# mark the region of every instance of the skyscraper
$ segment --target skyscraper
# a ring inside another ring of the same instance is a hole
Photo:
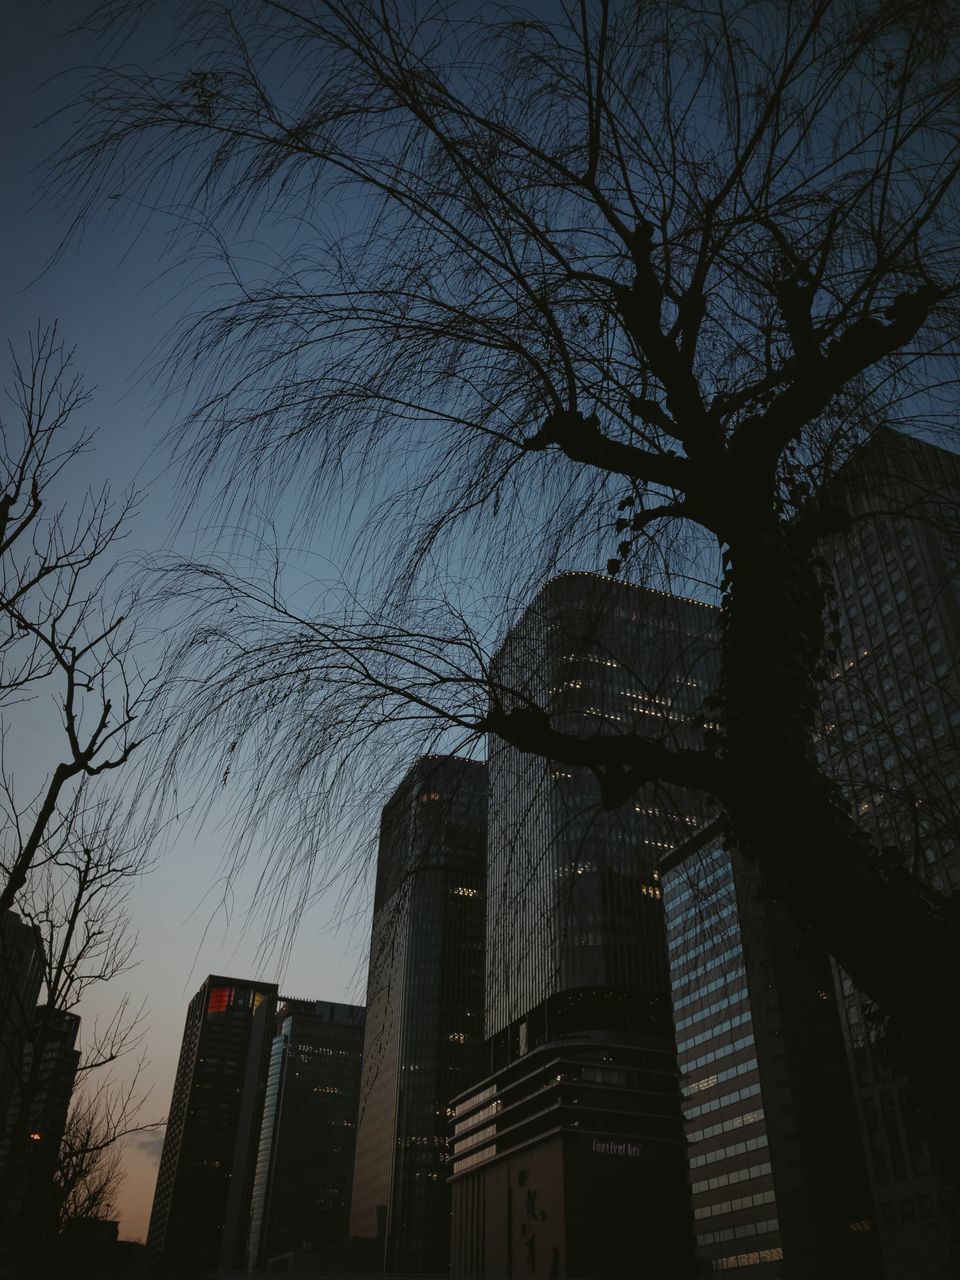
[[[759,1275],[794,1280],[875,1280],[879,1265],[870,1194],[829,957],[816,952],[779,909],[760,896],[756,875],[737,854],[727,851],[717,822],[691,838],[665,859],[662,876],[685,1135],[692,1193],[699,1274]]]
[[[203,1271],[238,1268],[242,1261],[277,991],[276,985],[211,975],[189,1003],[153,1205],[148,1237],[148,1254],[161,1275],[183,1275]]]
[[[249,1270],[262,1270],[277,1255],[300,1252],[324,1270],[346,1258],[350,1196],[353,1172],[365,1010],[361,1007],[327,1002],[281,998],[276,1017],[276,1032],[272,1044],[252,1197],[247,1257]]]
[[[23,1050],[35,1017],[36,1006],[42,983],[42,940],[38,927],[25,923],[14,911],[7,911],[0,918],[0,1179],[5,1168],[11,1137],[10,1129],[18,1123],[13,1110],[19,1106],[20,1087],[23,1076]]]
[[[892,866],[905,865],[939,894],[954,895],[960,888],[960,813],[957,802],[960,773],[960,457],[900,433],[883,429],[841,469],[828,492],[829,500],[847,512],[850,527],[821,546],[836,589],[838,656],[825,697],[819,751],[824,765],[838,781]],[[935,1171],[899,1082],[876,1047],[881,1020],[841,973],[850,1057],[855,1076],[887,1274],[894,1280],[933,1280],[946,1275],[939,1235],[944,1217]]]
[[[647,786],[626,806],[609,805],[593,772],[526,755],[494,738],[489,745],[490,791],[486,950],[488,1073],[453,1102],[453,1267],[465,1275],[622,1276],[642,1261],[663,1275],[682,1276],[692,1251],[658,866],[663,854],[697,828],[705,813],[703,802],[674,788]],[[576,734],[638,732],[672,746],[691,746],[703,736],[703,700],[714,684],[716,611],[709,606],[591,574],[571,572],[548,582],[508,634],[494,662],[494,689],[507,711],[531,704],[548,712],[553,727]]]
[[[663,854],[696,828],[706,810],[700,798],[658,785],[643,788],[630,805],[606,806],[593,772],[523,754],[494,737],[489,743],[490,807],[486,957],[486,1035],[496,1039],[560,993],[583,992],[616,992],[645,1006],[655,1002],[668,1026],[666,957],[656,869]],[[505,638],[494,669],[508,710],[529,701],[549,712],[554,727],[577,734],[639,732],[673,746],[693,746],[703,735],[703,702],[715,679],[714,609],[699,602],[632,586],[592,573],[566,573],[548,582]]]
[[[24,1238],[39,1241],[55,1239],[57,1229],[58,1197],[54,1179],[81,1056],[77,1043],[81,1019],[77,1014],[42,1005],[34,1011],[31,1034],[23,1056],[23,1080],[26,1087],[26,1104],[21,1118],[28,1134],[23,1201]]]
[[[824,699],[820,757],[854,801],[859,816],[883,842],[902,850],[912,869],[940,894],[960,890],[960,843],[953,794],[960,779],[960,665],[956,660],[960,638],[960,456],[901,434],[882,430],[840,470],[829,491],[830,501],[848,513],[849,529],[821,543],[835,588],[839,640],[836,665]]]
[[[39,1145],[31,1137],[31,1122],[36,1117],[30,1106],[32,1095],[28,1078],[31,1046],[36,1029],[36,1006],[43,979],[43,939],[38,927],[21,919],[13,910],[0,914],[0,1203],[5,1209],[5,1220],[23,1224],[30,1194],[37,1191],[37,1174],[42,1184],[48,1171],[50,1143],[46,1141],[46,1128]],[[30,1234],[27,1228],[14,1239],[8,1231],[0,1241],[0,1270],[15,1267],[14,1252]],[[43,1218],[43,1208],[38,1205],[38,1217]]]
[[[446,1272],[448,1264],[451,1195],[446,1181],[447,1109],[450,1099],[482,1073],[484,883],[486,768],[478,762],[434,755],[414,763],[382,812],[367,991],[367,1011],[350,1235],[359,1260],[369,1267],[397,1271]]]

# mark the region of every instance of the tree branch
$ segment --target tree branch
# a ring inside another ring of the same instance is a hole
[[[775,398],[764,413],[748,417],[734,432],[730,450],[743,458],[774,458],[822,412],[847,382],[896,352],[915,337],[935,306],[947,298],[951,291],[934,285],[924,285],[914,291],[901,293],[884,312],[885,323],[871,315],[863,316],[830,343],[823,354],[802,347],[791,364],[792,381]]]
[[[669,454],[658,455],[612,439],[602,433],[596,416],[567,411],[549,415],[536,434],[524,441],[522,448],[528,451],[540,451],[554,444],[571,460],[584,463],[609,473],[622,475],[632,479],[678,489],[683,488],[689,474],[689,462]]]
[[[552,727],[549,715],[539,707],[527,706],[511,711],[493,707],[477,727],[481,731],[494,734],[521,751],[551,760],[604,772],[611,771],[620,778],[629,780],[629,794],[645,782],[655,780],[701,790],[719,798],[724,791],[725,773],[722,761],[709,750],[672,747],[635,733],[594,735],[569,734]],[[625,797],[618,791],[618,803]]]

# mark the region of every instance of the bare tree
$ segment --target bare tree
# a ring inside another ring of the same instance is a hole
[[[131,817],[131,808],[104,790],[109,774],[127,761],[138,744],[132,728],[154,690],[140,667],[128,615],[136,593],[112,610],[110,578],[132,497],[114,506],[107,486],[70,494],[80,460],[94,436],[75,421],[90,398],[54,328],[36,330],[23,360],[13,354],[13,383],[7,394],[16,418],[3,421],[3,449],[0,455],[0,832],[0,919],[14,907],[29,927],[39,989],[16,971],[17,955],[0,952],[4,994],[2,1053],[13,1091],[0,1121],[0,1197],[3,1207],[0,1270],[16,1270],[18,1246],[37,1247],[34,1210],[52,1209],[58,1143],[76,1074],[81,1079],[139,1049],[144,1014],[123,997],[106,1024],[89,1029],[82,1054],[72,1049],[77,1007],[91,986],[119,978],[134,962],[135,941],[125,904],[130,885],[146,868],[146,836]],[[123,1089],[110,1104],[102,1086],[91,1086],[98,1101],[98,1131],[117,1141],[134,1122],[134,1098]],[[45,738],[39,709],[53,705]]]
[[[71,1224],[79,1221],[110,1218],[116,1210],[116,1199],[122,1180],[122,1150],[115,1138],[112,1120],[98,1113],[91,1103],[84,1101],[76,1103],[69,1118],[61,1147],[56,1177],[60,1201],[58,1224],[61,1231],[68,1230]]]
[[[45,841],[17,907],[35,932],[41,970],[40,1003],[16,1010],[23,1035],[11,1039],[10,1048],[17,1053],[17,1087],[6,1117],[0,1167],[0,1202],[3,1206],[3,1264],[15,1274],[37,1250],[52,1248],[58,1220],[78,1215],[80,1202],[101,1199],[118,1183],[119,1147],[129,1134],[156,1126],[141,1119],[147,1095],[142,1089],[144,1012],[122,997],[105,1023],[94,1023],[72,1048],[80,1024],[75,1012],[92,987],[117,980],[135,964],[136,939],[125,906],[132,881],[146,869],[146,840],[132,836],[126,812],[104,796],[92,797],[81,788],[52,841]],[[137,1062],[119,1081],[110,1070],[113,1064],[132,1055]],[[10,985],[13,998],[30,995]]]
[[[136,1070],[122,1083],[107,1076],[96,1080],[84,1079],[75,1093],[57,1158],[55,1174],[57,1229],[61,1235],[76,1221],[110,1218],[116,1211],[116,1198],[123,1180],[122,1156],[125,1140],[133,1135],[150,1132],[162,1126],[162,1121],[144,1122],[142,1109],[148,1095],[142,1084],[144,1061],[141,1056]]]
[[[252,584],[224,565],[195,571],[190,583],[209,608],[181,657],[193,749],[202,733],[223,747],[210,776],[253,772],[260,815],[311,806],[321,786],[387,735],[409,753],[413,733],[496,734],[525,751],[596,771],[606,804],[622,803],[652,779],[699,789],[718,805],[765,887],[885,1011],[913,1078],[938,1100],[938,1142],[945,1165],[960,1151],[960,1105],[935,1085],[954,1055],[933,974],[952,972],[960,958],[955,915],[946,899],[892,869],[817,757],[817,715],[831,663],[828,589],[819,544],[847,522],[828,486],[844,462],[886,425],[954,439],[960,238],[960,102],[954,3],[726,0],[707,9],[672,3],[562,5],[553,17],[466,14],[452,5],[246,2],[195,6],[181,46],[160,71],[113,65],[88,81],[80,131],[64,152],[61,178],[92,207],[105,192],[156,206],[176,197],[184,225],[208,230],[227,270],[223,294],[180,331],[173,374],[197,388],[196,408],[182,439],[196,475],[216,476],[227,510],[243,514],[293,495],[307,524],[322,504],[354,499],[365,513],[349,592],[329,590],[300,613],[283,599],[281,568]],[[551,567],[593,562],[657,586],[709,576],[723,606],[714,734],[695,750],[615,727],[584,737],[552,722],[548,706],[514,705],[489,677],[487,617],[501,616]],[[240,239],[272,222],[298,228],[273,269],[249,267]],[[489,612],[465,629],[436,586],[440,573],[470,581]],[[96,9],[104,24],[139,7],[111,2]]]
[[[3,424],[3,454],[0,460],[0,620],[0,708],[5,712],[0,731],[0,752],[6,747],[8,709],[55,686],[64,734],[62,751],[30,798],[15,796],[10,769],[3,761],[4,883],[0,891],[0,913],[15,905],[40,847],[62,819],[57,805],[70,806],[75,784],[123,765],[137,745],[132,728],[149,690],[130,653],[131,633],[122,611],[106,613],[104,571],[133,499],[113,507],[108,486],[87,492],[79,503],[49,508],[50,495],[66,470],[91,445],[91,432],[75,429],[72,421],[90,397],[54,327],[34,333],[24,362],[13,353],[13,386],[7,393],[18,417],[13,425]]]
[[[23,1204],[21,1216],[5,1246],[8,1252],[20,1247],[19,1270],[13,1274],[33,1275],[40,1270],[58,1273],[82,1270],[96,1259],[97,1236],[86,1229],[88,1224],[116,1217],[117,1198],[124,1179],[123,1155],[126,1138],[157,1128],[160,1122],[144,1123],[141,1116],[145,1097],[141,1084],[142,1058],[136,1072],[124,1083],[105,1076],[97,1080],[84,1076],[75,1091],[58,1150],[52,1153],[47,1186],[33,1186],[34,1194]]]

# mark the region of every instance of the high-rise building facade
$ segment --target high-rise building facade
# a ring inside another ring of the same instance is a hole
[[[0,1204],[8,1221],[11,1216],[22,1225],[31,1188],[31,1176],[38,1161],[45,1163],[48,1145],[42,1142],[43,1152],[38,1151],[30,1135],[31,1128],[27,1094],[25,1090],[28,1047],[35,1031],[35,1013],[43,976],[43,942],[39,927],[28,923],[12,910],[0,915]],[[24,1238],[17,1232],[21,1239],[13,1239],[8,1232],[0,1240],[0,1271],[17,1270],[16,1251]],[[29,1237],[30,1228],[25,1226],[25,1234]]]
[[[629,805],[606,805],[593,772],[524,754],[494,737],[489,743],[490,809],[486,959],[486,1035],[495,1038],[559,993],[592,990],[632,993],[638,1001],[656,1000],[666,1010],[667,979],[661,903],[655,874],[661,856],[697,827],[705,812],[702,799],[661,786],[645,786]],[[576,734],[638,732],[674,747],[695,745],[703,736],[703,701],[714,682],[716,610],[699,602],[632,586],[593,573],[566,573],[547,583],[508,634],[496,658],[494,671],[507,711],[529,702],[549,712],[553,727]]]
[[[36,1007],[42,984],[42,939],[37,927],[24,921],[14,911],[7,911],[0,918],[0,1181],[3,1177],[12,1136],[10,1130],[21,1123],[18,1117],[20,1090],[23,1074],[23,1052],[34,1021]]]
[[[446,1180],[447,1110],[450,1100],[482,1073],[483,955],[486,811],[486,767],[474,761],[440,756],[423,758],[410,769],[382,812],[367,991],[367,1012],[351,1216],[351,1243],[360,1265],[395,1272],[445,1273],[449,1264],[450,1194]]]
[[[829,957],[816,953],[780,910],[761,897],[756,877],[737,854],[726,851],[719,823],[711,825],[666,857],[662,879],[668,933],[670,972],[699,1275],[722,1274],[772,1280],[874,1280],[880,1266],[869,1188]]]
[[[824,697],[820,757],[852,798],[861,821],[875,830],[879,839],[903,851],[912,870],[940,894],[960,891],[960,837],[953,794],[960,779],[960,510],[960,456],[892,431],[881,431],[843,467],[830,488],[830,500],[849,514],[849,529],[821,543],[834,582],[838,630],[837,662]]]
[[[365,1008],[337,1003],[281,998],[276,1014],[276,1032],[272,1042],[251,1206],[247,1254],[248,1270],[265,1270],[278,1255],[299,1254],[302,1261],[325,1271],[344,1264],[347,1252],[350,1194],[353,1174]]]
[[[627,806],[609,803],[592,771],[527,755],[494,738],[489,745],[490,790],[486,962],[490,1074],[455,1100],[452,1122],[453,1266],[460,1274],[603,1277],[630,1274],[642,1259],[655,1273],[681,1278],[693,1258],[671,1020],[659,864],[663,854],[696,829],[706,814],[702,800],[674,789],[646,786]],[[494,662],[494,688],[506,711],[532,705],[548,712],[552,727],[577,735],[639,733],[674,747],[695,745],[704,735],[703,702],[714,684],[716,611],[707,605],[586,573],[570,573],[548,582],[508,634]]]
[[[26,1094],[24,1111],[21,1117],[28,1135],[23,1202],[24,1236],[38,1241],[53,1240],[57,1235],[58,1193],[54,1180],[81,1057],[78,1042],[81,1018],[73,1013],[41,1004],[34,1012],[30,1036],[23,1055],[23,1078]]]
[[[683,1146],[681,1142],[676,1061],[669,1036],[613,1028],[565,1031],[561,1010],[555,1008],[549,1037],[482,1079],[451,1102],[451,1177],[452,1193],[451,1274],[464,1277],[607,1278],[614,1280],[637,1273],[677,1280],[686,1280],[692,1258],[692,1235]]]
[[[899,433],[883,429],[840,470],[829,491],[829,499],[848,513],[850,527],[821,546],[836,589],[838,659],[825,695],[819,750],[823,763],[842,786],[859,818],[891,861],[907,867],[938,894],[950,896],[960,890],[960,536],[960,456]],[[945,1280],[949,1273],[941,1231],[945,1216],[933,1163],[902,1089],[877,1042],[882,1021],[841,973],[849,1048],[877,1209],[876,1220],[889,1280]]]
[[[211,974],[189,1004],[148,1232],[148,1254],[159,1275],[179,1276],[220,1269],[238,1269],[242,1265],[277,991],[275,985]]]

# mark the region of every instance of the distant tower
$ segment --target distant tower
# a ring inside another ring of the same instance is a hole
[[[365,1011],[362,1007],[327,1002],[280,998],[271,1052],[252,1199],[247,1257],[249,1270],[266,1270],[271,1258],[290,1253],[306,1254],[318,1269],[329,1270],[334,1263],[343,1264],[347,1249],[350,1195],[353,1172]]]
[[[24,1218],[31,1222],[29,1233],[40,1239],[53,1237],[56,1233],[58,1206],[54,1179],[81,1056],[77,1043],[81,1020],[78,1015],[44,1005],[35,1009],[30,1040],[25,1047],[23,1061],[23,1080],[27,1084],[28,1096],[23,1122],[28,1133]]]
[[[77,1044],[81,1020],[77,1014],[42,1005],[35,1010],[33,1022],[33,1043],[41,1046],[30,1106],[31,1128],[44,1131],[54,1150],[58,1148],[63,1135],[81,1056]],[[32,1047],[27,1047],[25,1073],[31,1071],[33,1054]]]
[[[778,908],[761,898],[756,874],[734,853],[727,852],[718,824],[691,838],[664,861],[662,875],[685,1134],[693,1202],[699,1274],[764,1275],[794,1280],[875,1280],[880,1266],[869,1189],[829,958],[815,951]]]
[[[30,1061],[30,1048],[36,1029],[36,1007],[43,980],[43,938],[38,926],[26,923],[13,910],[0,914],[0,1202],[16,1215],[22,1226],[21,1240],[31,1240],[33,1223],[28,1227],[23,1223],[24,1214],[35,1210],[34,1219],[42,1219],[47,1205],[28,1206],[29,1198],[35,1190],[33,1179],[39,1168],[41,1182],[47,1170],[50,1143],[44,1140],[38,1143],[30,1136],[32,1131],[27,1074]],[[0,1240],[0,1266],[7,1267],[14,1241]]]
[[[148,1234],[148,1254],[161,1275],[185,1275],[197,1272],[239,1268],[242,1260],[277,990],[275,985],[211,975],[189,1004]]]
[[[7,1264],[10,1247],[27,1247],[29,1260],[19,1265],[44,1267],[40,1252],[52,1239],[56,1229],[56,1203],[53,1180],[79,1055],[73,1049],[80,1018],[36,1005],[43,984],[44,952],[41,930],[9,910],[0,917],[0,1200],[19,1223],[18,1241],[0,1241],[0,1253]]]
[[[14,911],[8,911],[0,917],[0,1178],[2,1178],[11,1135],[9,1129],[17,1123],[14,1111],[18,1109],[23,1068],[23,1049],[34,1021],[36,1007],[42,984],[42,938],[38,927],[25,923]]]
[[[357,1151],[351,1215],[351,1237],[359,1265],[395,1272],[445,1272],[449,1266],[450,1192],[446,1181],[447,1109],[450,1099],[481,1073],[482,1056],[483,961],[486,768],[478,762],[439,756],[421,759],[409,771],[383,810],[372,928]]]
[[[696,829],[707,813],[703,800],[678,789],[646,785],[626,803],[608,803],[593,771],[524,753],[494,737],[489,744],[490,779],[486,951],[486,1032],[491,1044],[486,1074],[455,1099],[452,1130],[453,1268],[460,1275],[620,1277],[646,1266],[652,1274],[681,1278],[693,1255],[670,1010],[664,922],[658,868],[662,856]],[[508,634],[494,662],[493,676],[507,711],[531,705],[549,713],[552,727],[578,736],[640,734],[673,747],[695,746],[703,739],[703,701],[715,682],[715,608],[590,573],[567,573],[547,583]]]

